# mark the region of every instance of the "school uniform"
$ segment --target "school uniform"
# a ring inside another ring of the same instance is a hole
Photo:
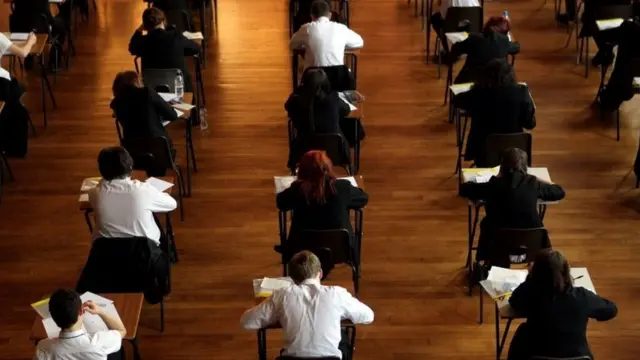
[[[430,22],[436,34],[439,36],[444,24],[445,19],[449,8],[454,7],[480,7],[483,5],[477,0],[442,0],[439,11],[431,15]]]
[[[110,356],[110,354],[119,355],[122,343],[122,338],[119,332],[115,330],[101,331],[92,334],[88,334],[84,328],[79,330],[71,332],[60,332],[59,338],[46,339],[42,340],[38,343],[34,360],[107,360],[124,359],[124,356]]]
[[[464,65],[455,79],[454,83],[461,83],[474,82],[477,78],[479,73],[491,60],[498,59],[505,59],[509,55],[514,55],[520,52],[520,43],[510,41],[508,36],[497,32],[490,32],[486,34],[472,33],[464,40],[453,45],[451,49],[451,57],[450,61],[454,61],[464,54],[466,54],[466,60]]]
[[[603,108],[608,111],[612,111],[618,109],[624,101],[630,100],[634,96],[637,91],[633,84],[634,75],[640,75],[640,74],[634,74],[634,67],[639,67],[636,65],[640,60],[640,49],[637,45],[637,41],[640,37],[640,23],[633,21],[625,21],[617,31],[617,37],[618,51],[612,73],[605,87],[600,95],[600,102]]]
[[[4,151],[8,156],[19,157],[25,157],[27,152],[28,138],[28,127],[30,116],[27,110],[20,100],[24,93],[24,89],[15,78],[12,78],[9,72],[0,66],[0,101],[5,102],[4,107],[0,113],[0,151]],[[3,55],[7,52],[12,45],[12,41],[0,32],[0,63]]]

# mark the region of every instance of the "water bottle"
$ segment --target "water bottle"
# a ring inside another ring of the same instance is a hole
[[[207,116],[207,112],[206,108],[201,108],[199,112],[200,122],[200,129],[204,131],[205,129],[206,131],[208,127]]]
[[[509,14],[507,10],[506,9],[503,13],[503,17],[508,21],[509,21]],[[509,31],[507,34],[509,41],[512,41],[511,33]]]
[[[175,92],[178,99],[182,100],[184,97],[184,80],[181,71],[178,70],[175,80]]]

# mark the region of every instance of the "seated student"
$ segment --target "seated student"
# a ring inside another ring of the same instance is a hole
[[[30,116],[27,110],[20,101],[25,91],[15,78],[12,78],[10,72],[0,66],[0,100],[5,103],[3,110],[0,113],[0,151],[4,151],[8,156],[23,157],[27,154],[28,134],[28,125],[30,120]],[[36,36],[32,33],[29,34],[27,40],[22,46],[14,43],[2,33],[0,33],[0,58],[9,51],[16,56],[23,60],[28,56],[32,48],[36,42]]]
[[[178,119],[177,114],[173,108],[165,101],[160,96],[156,91],[143,85],[141,77],[134,71],[126,71],[118,74],[114,80],[112,89],[114,97],[110,106],[114,110],[117,120],[121,125],[123,129],[123,139],[125,144],[127,140],[139,138],[154,137],[166,137],[169,141],[171,146],[171,140],[162,123],[164,121],[173,121]]]
[[[636,21],[625,21],[618,30],[616,43],[618,44],[618,49],[614,67],[608,82],[600,94],[599,100],[603,110],[608,111],[613,111],[618,109],[623,102],[631,99],[636,92],[633,84],[634,72],[634,68],[640,59],[640,47],[637,46],[637,39],[640,38],[640,22]]]
[[[473,200],[482,200],[486,202],[485,209],[486,215],[482,220],[480,226],[480,233],[476,258],[479,262],[489,260],[492,245],[491,232],[497,228],[523,229],[544,227],[542,220],[538,212],[538,200],[551,201],[557,201],[563,199],[566,194],[560,186],[546,182],[531,175],[527,175],[527,155],[522,149],[512,148],[504,152],[498,176],[493,177],[486,183],[477,183],[469,182],[460,185],[460,195]],[[551,247],[548,239],[542,248]]]
[[[508,19],[502,16],[497,17],[491,17],[486,23],[484,27],[484,34],[479,34],[471,33],[466,39],[453,45],[451,51],[451,55],[452,60],[458,59],[461,55],[466,54],[467,56],[465,64],[455,79],[455,84],[462,83],[472,82],[477,78],[478,74],[487,63],[494,59],[506,59],[507,55],[514,55],[520,52],[520,44],[516,42],[511,42],[508,35],[510,28],[510,23]]]
[[[311,6],[314,0],[296,0],[298,6],[297,9],[297,14],[295,14],[293,26],[293,31],[296,32],[300,29],[301,26],[312,21],[311,14]],[[332,21],[341,23],[344,21],[339,14],[332,10],[329,19]],[[331,0],[326,0],[329,4],[331,6]]]
[[[120,318],[112,316],[104,312],[100,306],[91,300],[83,304],[78,294],[74,290],[59,289],[53,293],[49,300],[49,311],[53,320],[61,330],[57,338],[44,339],[38,342],[34,360],[82,359],[83,360],[108,360],[124,359],[122,348],[122,340],[126,335],[127,331]],[[88,334],[83,326],[83,317],[85,312],[99,316],[104,322],[109,330]]]
[[[477,0],[438,0],[440,10],[432,14],[430,20],[432,27],[437,35],[439,35],[442,28],[443,28],[445,19],[446,19],[447,10],[452,7],[482,7],[481,3]],[[446,41],[446,38],[441,40]]]
[[[368,195],[361,189],[354,187],[348,180],[338,180],[333,171],[333,164],[324,151],[314,150],[303,155],[300,161],[296,181],[287,189],[276,195],[276,201],[278,209],[285,211],[293,210],[293,214],[290,231],[290,236],[296,236],[301,230],[320,230],[347,229],[349,233],[353,233],[348,210],[365,207],[368,202]],[[353,242],[351,247],[355,250]]]
[[[487,64],[471,89],[467,92],[456,95],[453,99],[455,106],[464,110],[472,117],[465,153],[465,161],[481,160],[487,137],[491,134],[502,134],[519,133],[526,129],[532,130],[536,125],[535,118],[535,106],[526,85],[519,85],[516,81],[515,75],[511,66],[505,59],[494,59]],[[477,162],[478,167],[486,165]]]
[[[183,75],[185,84],[185,92],[193,92],[193,86],[192,77],[186,66],[185,56],[192,56],[200,53],[201,47],[195,42],[184,37],[182,33],[172,28],[166,28],[166,19],[164,13],[160,9],[151,7],[145,10],[143,14],[143,25],[135,31],[131,39],[129,45],[129,51],[132,55],[141,57],[142,70],[149,69],[180,69]],[[147,35],[142,34],[143,29],[147,31]]]
[[[168,194],[160,191],[151,185],[130,178],[133,167],[133,160],[125,148],[119,147],[110,147],[102,150],[98,157],[98,165],[102,178],[96,187],[89,192],[89,201],[96,214],[96,225],[93,235],[94,239],[101,237],[110,238],[137,237],[145,237],[160,245],[161,237],[161,231],[154,217],[155,212],[169,212],[177,208],[176,200]]]
[[[572,358],[587,356],[593,359],[586,337],[588,319],[593,318],[599,321],[607,321],[617,316],[617,308],[615,304],[582,287],[574,286],[569,265],[565,257],[559,251],[548,249],[543,251],[536,257],[526,281],[516,288],[509,300],[509,304],[517,314],[526,317],[526,322],[519,326],[512,340],[508,356],[509,360],[529,359],[533,356],[543,356],[547,358]]]
[[[305,148],[305,140],[307,136],[314,134],[327,134],[334,133],[343,134],[341,127],[341,122],[350,112],[349,105],[342,100],[335,91],[331,91],[328,79],[324,71],[317,68],[312,68],[305,71],[302,78],[302,84],[290,96],[285,105],[286,109],[296,131],[296,138],[290,152],[288,167],[294,169]],[[356,139],[350,137],[347,141],[351,144],[355,143]],[[348,147],[344,150],[348,153]],[[353,131],[349,132],[353,135]]]
[[[302,25],[300,29],[293,35],[290,41],[290,46],[292,50],[305,49],[304,64],[304,68],[317,67],[324,67],[344,65],[344,56],[345,48],[352,49],[363,48],[363,41],[362,37],[344,25],[336,22],[330,21],[331,11],[330,5],[324,0],[315,0],[311,6],[311,14],[312,22]]]
[[[260,304],[244,313],[240,321],[243,329],[254,330],[277,324],[282,326],[284,334],[284,351],[280,359],[285,360],[290,357],[301,358],[314,358],[333,359],[350,358],[352,344],[348,344],[341,329],[341,320],[346,319],[350,320],[355,324],[368,324],[374,321],[374,313],[370,308],[351,295],[346,289],[336,286],[321,286],[322,271],[320,261],[317,256],[307,250],[294,255],[288,263],[289,274],[295,284],[287,288],[274,291],[272,295]]]

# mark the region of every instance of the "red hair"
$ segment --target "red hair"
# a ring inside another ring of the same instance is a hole
[[[327,155],[325,151],[317,150],[312,150],[304,154],[301,159],[298,168],[297,181],[300,185],[301,189],[305,196],[307,203],[310,203],[312,200],[320,204],[325,204],[327,193],[335,194],[335,183],[336,177],[333,171],[333,166],[332,162]],[[326,183],[329,179],[329,184]]]
[[[485,23],[484,30],[485,35],[494,32],[500,33],[506,35],[510,30],[510,23],[508,19],[503,16],[494,16],[489,18],[489,20]]]

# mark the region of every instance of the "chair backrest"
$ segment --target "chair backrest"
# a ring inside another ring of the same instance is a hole
[[[543,228],[519,229],[512,229],[496,228],[491,233],[492,245],[490,250],[489,263],[494,266],[508,267],[512,264],[519,263],[527,263],[533,261],[536,256],[547,242],[547,231]]]
[[[303,230],[295,235],[292,233],[288,240],[287,251],[291,256],[300,251],[308,250],[317,255],[321,261],[323,269],[338,264],[352,264],[355,260],[354,254],[352,253],[350,243],[350,233],[345,229],[336,229],[332,230]]]
[[[22,15],[14,12],[9,17],[9,26],[11,32],[29,32],[33,31],[40,34],[48,34],[51,36],[50,24],[48,19],[46,15],[42,13],[34,14],[26,14]]]
[[[349,69],[346,65],[339,65],[335,66],[320,67],[326,74],[328,79],[331,86],[331,90],[341,92],[343,91],[354,90],[356,89],[355,80]]]
[[[186,10],[168,10],[170,11],[165,11],[165,15],[167,20],[167,24],[171,26],[175,27],[175,29],[181,33],[185,31],[192,31],[191,22],[189,16]]]
[[[159,88],[169,89],[169,92],[175,92],[175,79],[178,73],[182,73],[180,69],[142,69],[142,75],[144,84],[158,91],[158,87]]]
[[[608,19],[621,18],[626,20],[633,17],[633,7],[632,3],[627,5],[607,5],[599,6],[594,9],[595,19],[598,20],[604,20]]]
[[[484,152],[477,157],[476,162],[476,166],[481,167],[492,167],[500,165],[502,153],[509,148],[518,148],[526,152],[528,156],[528,165],[531,166],[532,160],[532,137],[530,133],[521,132],[523,133],[503,134],[490,134],[487,138],[485,142]]]
[[[483,7],[450,7],[447,12],[443,27],[443,32],[459,32],[459,22],[468,21],[468,26],[465,30],[471,33],[481,33],[483,28]]]
[[[315,134],[305,135],[304,137],[300,136],[302,147],[300,155],[312,150],[322,150],[326,152],[328,157],[332,160],[334,166],[346,167],[349,170],[351,166],[351,162],[349,150],[347,143],[341,134],[337,133],[332,133],[330,134]]]
[[[175,169],[175,161],[168,140],[164,137],[144,137],[146,138],[124,139],[123,144],[134,160],[134,169],[141,170],[145,170],[149,176],[164,176],[167,169]]]

